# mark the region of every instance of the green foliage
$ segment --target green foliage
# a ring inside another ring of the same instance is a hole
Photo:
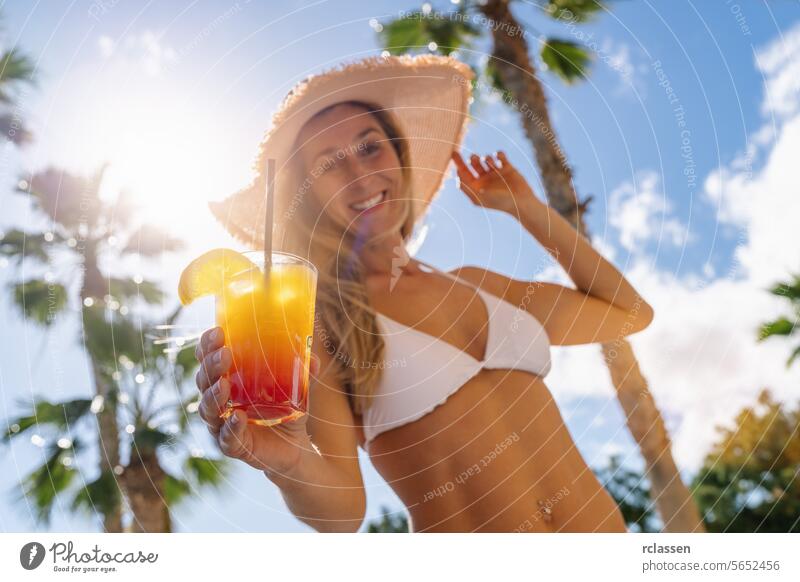
[[[26,477],[22,484],[22,491],[25,499],[33,505],[36,519],[45,524],[49,523],[55,500],[59,494],[68,489],[76,476],[76,472],[66,459],[72,459],[80,446],[78,441],[74,441],[71,446],[64,448],[54,445],[49,446],[46,452],[47,456],[45,462]]]
[[[165,477],[164,486],[164,495],[168,505],[171,507],[180,502],[190,495],[192,488],[190,483],[186,480],[175,477],[167,473]]]
[[[42,280],[33,279],[11,284],[13,299],[14,303],[26,317],[42,325],[49,326],[66,306],[67,302],[67,291],[63,285],[53,282],[48,283]]]
[[[117,263],[127,255],[150,257],[182,248],[181,241],[160,229],[146,224],[133,228],[134,197],[124,189],[113,205],[98,196],[107,164],[85,177],[52,167],[17,181],[16,191],[29,199],[36,211],[54,225],[52,234],[31,234],[18,229],[7,230],[0,240],[0,255],[18,260],[29,259],[52,266],[62,255],[83,261],[83,269],[71,269],[72,279],[52,283],[39,280],[13,281],[9,288],[13,300],[31,320],[48,326],[54,315],[67,307],[68,289],[77,291],[75,301],[81,301],[82,343],[91,360],[96,393],[104,396],[104,417],[113,417],[121,427],[131,424],[137,428],[131,436],[123,432],[102,434],[103,446],[115,453],[123,442],[137,452],[153,452],[165,446],[180,444],[188,424],[187,418],[181,386],[197,365],[189,348],[168,355],[146,338],[144,331],[148,326],[134,310],[141,303],[160,304],[165,298],[157,283],[148,280],[138,284],[130,278],[111,276],[103,266]],[[22,481],[20,490],[34,505],[41,519],[47,519],[60,494],[74,491],[69,509],[115,515],[123,498],[114,473],[106,470],[93,482],[73,488],[75,473],[64,449],[55,448],[43,465]],[[80,399],[61,403],[35,402],[33,413],[8,421],[5,433],[0,436],[4,441],[44,424],[52,431],[61,431],[60,436],[91,409],[91,399]],[[28,76],[32,70],[19,53],[7,52],[0,64],[0,101],[11,99],[11,82]],[[162,422],[153,422],[153,406],[160,404],[156,395],[168,385],[168,380],[178,381],[177,399],[162,407],[173,415]],[[212,462],[195,461],[191,466],[197,485],[215,485],[223,467]],[[25,132],[18,125],[18,119],[0,115],[0,130],[6,122],[21,138]],[[119,383],[127,380],[136,388],[123,403],[119,398]],[[190,490],[172,477],[167,481],[172,493]],[[181,431],[174,434],[164,427],[176,419]],[[110,244],[111,234],[125,244]],[[168,323],[172,324],[180,310],[175,310]],[[115,303],[132,302],[122,310]],[[93,430],[109,425],[91,423]],[[183,405],[180,415],[174,415],[177,405]]]
[[[437,46],[437,52],[448,54],[453,51],[469,45],[481,32],[469,22],[465,12],[463,8],[456,12],[446,13],[432,12],[428,14],[418,11],[406,14],[400,18],[384,23],[382,30],[378,33],[382,46],[392,54],[396,55],[413,52],[422,51],[427,52],[429,43],[434,42]]]
[[[89,307],[84,307],[83,314],[85,345],[88,352],[103,373],[109,376],[117,369],[117,361],[126,358],[132,362],[142,362],[145,356],[144,339],[139,327],[131,318],[123,316],[117,312],[106,313],[105,307],[99,303]]]
[[[767,339],[767,337],[779,335],[786,336],[791,335],[794,331],[797,325],[797,322],[791,321],[785,317],[781,317],[773,321],[763,324],[759,333],[759,340]]]
[[[140,283],[136,283],[132,278],[123,278],[109,277],[109,294],[114,297],[128,299],[140,299],[145,302],[151,304],[158,304],[162,302],[164,298],[164,294],[157,283],[145,280]]]
[[[631,531],[640,532],[658,532],[660,529],[651,498],[649,484],[643,474],[622,466],[617,455],[610,457],[608,466],[595,471],[598,478],[618,505],[625,521]]]
[[[799,357],[800,357],[800,345],[798,345],[792,352],[787,360],[787,364],[786,362],[787,367],[791,366],[795,360]]]
[[[389,508],[381,506],[382,517],[378,520],[368,522],[367,533],[405,533],[409,531],[409,527],[408,520],[404,512],[390,512]]]
[[[48,245],[53,243],[48,243],[45,239],[43,234],[27,233],[18,229],[13,229],[4,233],[0,241],[0,255],[15,259],[19,265],[25,259],[36,259],[43,262],[49,261]]]
[[[197,486],[206,486],[219,487],[225,482],[229,469],[229,465],[225,459],[215,459],[204,457],[188,456],[184,465],[185,472]]]
[[[227,459],[213,459],[202,457],[189,456],[184,463],[184,473],[188,479],[182,479],[167,473],[164,484],[164,492],[168,505],[172,506],[183,500],[190,495],[193,489],[208,486],[214,488],[220,488],[225,482],[230,469],[230,465]]]
[[[785,297],[791,301],[796,301],[800,300],[800,275],[793,275],[793,281],[785,283],[783,282],[777,284],[770,289],[770,292],[778,296]]]
[[[488,59],[484,71],[490,85],[494,89],[505,96],[508,92],[504,85],[494,59]]]
[[[421,11],[408,13],[399,18],[383,23],[382,28],[378,34],[381,45],[392,54],[427,52],[429,43],[436,42],[438,52],[446,54],[463,47],[470,47],[483,31],[470,22],[466,6],[462,5],[457,12],[431,12],[427,14]],[[540,55],[547,68],[569,84],[586,77],[591,61],[591,54],[577,43],[562,39],[550,38],[543,44]],[[554,18],[574,22],[584,22],[602,9],[602,3],[595,0],[551,0],[544,7],[545,13]],[[484,73],[492,87],[505,94],[506,91],[493,60],[489,59],[485,67]]]
[[[800,532],[800,431],[800,409],[786,410],[772,399],[770,392],[765,389],[761,393],[755,406],[745,408],[738,415],[732,428],[718,428],[720,438],[706,458],[692,485],[695,498],[704,514],[708,532]]]
[[[6,441],[25,432],[30,429],[42,425],[49,425],[60,430],[69,430],[85,415],[90,411],[91,399],[76,399],[53,403],[43,399],[40,399],[34,402],[33,413],[10,420],[7,424],[9,426],[3,434],[3,440]],[[10,427],[15,425],[19,428],[15,432]]]
[[[17,190],[32,197],[38,209],[55,222],[77,235],[80,224],[94,228],[103,209],[102,203],[98,195],[98,188],[105,166],[96,175],[89,177],[77,176],[63,170],[51,168],[35,174],[29,180],[21,180]]]
[[[131,455],[137,455],[156,450],[159,446],[169,446],[175,443],[174,436],[159,429],[147,427],[136,427],[135,431],[132,436],[131,451]]]
[[[421,19],[407,17],[403,18],[399,18],[383,24],[383,28],[379,34],[382,46],[392,54],[396,55],[403,54],[422,47],[426,47],[431,40],[427,33],[426,27],[422,24]]]
[[[793,312],[791,316],[782,316],[772,321],[762,324],[758,332],[758,341],[762,341],[770,337],[782,336],[787,337],[793,335],[800,327],[800,275],[795,274],[792,281],[778,283],[770,289],[771,293],[780,297],[785,297],[790,304],[790,308]],[[800,345],[798,345],[792,351],[786,363],[787,367],[791,366],[800,355]]]
[[[598,0],[548,0],[543,8],[546,14],[558,20],[570,22],[584,22],[590,19],[603,9],[603,4]]]
[[[3,53],[0,57],[0,103],[8,105],[13,103],[11,88],[19,82],[33,82],[33,74],[35,67],[32,61],[26,56],[21,53],[17,49],[13,48]]]
[[[4,52],[0,56],[0,103],[6,111],[0,114],[0,133],[5,139],[18,146],[23,145],[31,141],[32,137],[30,133],[24,126],[24,121],[20,119],[19,110],[15,103],[23,96],[17,90],[22,84],[35,85],[34,75],[35,67],[32,61],[18,50],[14,48]]]
[[[0,115],[0,134],[8,140],[18,146],[32,142],[33,137],[29,130],[24,126],[22,121],[14,114],[5,113]]]
[[[195,348],[191,346],[182,349],[175,354],[175,369],[181,379],[187,379],[192,375],[199,364],[195,356]]]
[[[100,474],[97,479],[87,484],[79,489],[73,498],[71,509],[74,511],[83,511],[93,514],[98,513],[102,515],[110,514],[121,501],[121,495],[115,475],[110,471],[105,471]]]
[[[576,43],[566,40],[550,38],[546,40],[541,49],[541,57],[548,69],[569,84],[586,77],[591,59],[590,54],[582,47]]]

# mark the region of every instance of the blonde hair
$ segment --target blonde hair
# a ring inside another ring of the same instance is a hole
[[[351,100],[337,103],[317,112],[317,116],[334,107],[346,104],[361,107],[379,123],[398,155],[402,173],[402,191],[397,194],[403,209],[397,223],[368,241],[358,240],[353,232],[333,222],[314,198],[308,195],[309,180],[296,154],[291,161],[289,186],[276,193],[276,208],[288,209],[284,214],[285,223],[280,244],[282,249],[308,258],[319,269],[315,321],[315,341],[322,341],[324,350],[334,358],[334,377],[347,392],[353,413],[362,414],[369,405],[384,368],[385,346],[377,325],[375,310],[370,305],[363,279],[364,269],[358,254],[360,247],[385,237],[399,229],[404,242],[411,236],[414,220],[410,192],[410,155],[407,141],[401,135],[396,122],[390,112],[369,103]]]

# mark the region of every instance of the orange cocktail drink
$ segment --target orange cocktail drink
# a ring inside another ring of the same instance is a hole
[[[217,323],[224,331],[225,343],[232,353],[232,365],[228,375],[231,386],[231,397],[225,418],[235,409],[242,409],[248,414],[248,422],[265,425],[272,425],[299,417],[307,411],[310,357],[313,332],[317,271],[313,265],[300,257],[286,253],[273,252],[270,270],[265,274],[263,253],[243,253],[254,265],[234,273],[226,273],[216,300]]]

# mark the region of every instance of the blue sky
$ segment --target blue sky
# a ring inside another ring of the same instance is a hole
[[[787,0],[772,3],[619,1],[594,22],[573,29],[543,19],[533,3],[516,3],[515,14],[531,27],[527,42],[535,48],[540,33],[557,35],[588,45],[595,55],[592,76],[585,82],[568,87],[546,72],[542,73],[558,138],[573,168],[578,193],[595,196],[588,221],[599,249],[629,276],[656,308],[656,322],[632,341],[666,419],[680,466],[690,475],[713,438],[713,424],[725,422],[763,386],[771,386],[782,399],[796,398],[797,374],[781,368],[789,346],[754,343],[752,328],[782,309],[762,289],[800,264],[788,217],[797,215],[797,203],[790,195],[799,181],[790,155],[797,152],[800,61],[800,3]],[[18,177],[51,164],[86,173],[106,158],[113,162],[108,192],[125,183],[139,195],[142,217],[165,224],[190,243],[185,252],[158,260],[147,269],[171,290],[188,259],[211,247],[235,245],[207,213],[205,204],[246,184],[258,142],[277,103],[296,80],[338,62],[380,52],[370,20],[384,21],[419,4],[396,2],[243,2],[234,3],[44,2],[3,4],[3,47],[17,46],[36,60],[38,85],[23,96],[21,113],[35,131],[36,142],[21,152],[5,147],[0,165],[0,228],[43,226],[11,190]],[[433,207],[419,258],[443,268],[476,263],[518,278],[543,278],[567,282],[534,240],[509,217],[473,208],[450,180]],[[0,368],[1,418],[14,414],[16,402],[42,392],[54,398],[90,392],[86,359],[77,338],[77,306],[46,335],[11,310],[5,294],[0,302]],[[554,369],[547,381],[583,454],[595,466],[617,451],[631,464],[640,464],[595,345],[554,349]],[[292,531],[305,529],[286,510],[276,489],[254,470],[238,465],[228,486],[176,510],[179,531]],[[464,151],[487,153],[503,148],[541,194],[533,157],[514,111],[489,98],[476,104]],[[24,441],[0,453],[3,491],[0,501],[0,528],[4,531],[36,530],[24,504],[13,502],[13,482],[33,467],[41,450]],[[365,460],[371,516],[383,502],[399,510],[399,503]],[[56,531],[93,531],[95,523],[57,511],[51,528]],[[202,329],[212,321],[210,303],[202,302],[188,311],[185,323]],[[480,41],[469,58],[480,60],[489,46]],[[2,285],[14,276],[12,264],[0,268]],[[434,8],[450,8],[450,2],[433,2]],[[197,442],[211,450],[202,433]]]

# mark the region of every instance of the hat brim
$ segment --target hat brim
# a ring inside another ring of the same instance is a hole
[[[272,118],[272,124],[261,143],[254,165],[255,176],[249,185],[219,202],[211,202],[210,207],[213,214],[234,237],[255,248],[263,248],[264,216],[266,197],[266,181],[264,173],[267,158],[275,158],[277,170],[276,189],[279,193],[287,178],[288,163],[293,152],[296,137],[305,123],[318,112],[335,103],[352,100],[368,102],[390,112],[396,121],[402,137],[408,141],[410,158],[412,207],[417,220],[423,216],[441,187],[450,164],[452,152],[460,149],[467,125],[473,75],[470,67],[454,58],[436,55],[371,57],[306,78],[293,88]],[[280,224],[286,209],[275,206],[275,221]]]

